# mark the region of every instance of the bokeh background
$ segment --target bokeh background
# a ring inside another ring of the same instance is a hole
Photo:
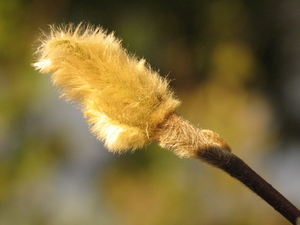
[[[123,39],[123,45],[138,56],[144,57],[164,76],[168,76],[177,95],[183,102],[177,112],[200,127],[211,129],[221,134],[231,145],[233,151],[245,161],[296,205],[300,206],[300,2],[296,0],[269,1],[265,0],[187,0],[183,1],[173,0],[51,0],[0,0],[0,209],[0,225],[80,225],[84,224],[103,225],[245,225],[264,224],[280,225],[289,224],[267,204],[225,173],[194,159],[179,159],[170,152],[160,148],[154,143],[132,154],[116,155],[110,153],[90,133],[81,112],[69,103],[63,101],[51,83],[49,75],[41,75],[29,65],[35,60],[33,56],[41,30],[47,31],[50,24],[89,22],[103,27]]]

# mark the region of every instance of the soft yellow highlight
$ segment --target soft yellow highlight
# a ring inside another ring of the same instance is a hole
[[[91,125],[91,130],[99,139],[104,141],[109,150],[116,151],[139,148],[150,142],[155,140],[155,131],[158,125],[164,121],[166,117],[172,113],[180,103],[174,96],[168,86],[168,82],[157,73],[151,69],[143,59],[139,60],[122,48],[121,41],[115,38],[113,34],[107,34],[101,27],[94,28],[88,25],[80,25],[76,27],[68,25],[57,28],[50,26],[50,34],[45,36],[40,47],[37,51],[38,59],[34,66],[43,73],[51,73],[54,85],[59,86],[65,99],[77,102]]]

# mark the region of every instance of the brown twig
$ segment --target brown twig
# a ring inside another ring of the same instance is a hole
[[[161,146],[172,150],[176,154],[182,157],[193,157],[201,160],[218,168],[219,168],[238,180],[263,199],[271,206],[293,224],[297,225],[297,220],[300,216],[300,211],[280,193],[248,166],[245,162],[235,155],[231,153],[229,146],[226,143],[219,135],[211,131],[198,129],[182,118],[173,113],[164,123],[159,126],[158,137]]]

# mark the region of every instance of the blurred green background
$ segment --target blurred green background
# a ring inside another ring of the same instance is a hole
[[[141,150],[120,156],[110,153],[89,133],[88,128],[79,110],[60,99],[56,89],[52,85],[49,75],[41,75],[29,65],[35,61],[33,56],[41,30],[47,31],[50,24],[89,22],[103,27],[123,39],[123,45],[138,56],[144,57],[163,75],[168,75],[178,96],[184,102],[177,112],[198,126],[216,131],[230,143],[234,153],[241,157],[296,205],[300,207],[300,15],[300,2],[296,0],[270,1],[264,0],[184,0],[127,0],[123,1],[111,0],[0,0],[0,186],[0,225],[80,225],[84,224],[103,225],[242,225],[264,224],[280,225],[289,224],[267,204],[225,173],[194,159],[180,160],[170,152],[160,148],[154,143]]]

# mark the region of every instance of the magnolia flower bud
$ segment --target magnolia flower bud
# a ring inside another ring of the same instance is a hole
[[[68,25],[57,28],[51,27],[51,32],[41,40],[42,44],[37,52],[38,60],[33,65],[43,73],[51,73],[54,85],[58,86],[66,99],[78,103],[91,126],[91,130],[99,139],[104,141],[108,149],[112,151],[120,151],[130,149],[136,149],[142,147],[147,143],[154,141],[156,127],[169,115],[174,112],[176,108],[180,103],[174,96],[168,85],[167,81],[158,75],[143,59],[139,60],[122,48],[121,41],[115,38],[113,34],[108,34],[100,27],[95,28],[82,25],[76,27]]]
[[[40,47],[37,51],[38,61],[33,65],[43,73],[51,73],[54,85],[58,86],[61,90],[63,97],[78,104],[90,123],[92,132],[100,139],[104,141],[108,149],[112,151],[121,151],[139,148],[152,141],[158,141],[161,146],[171,150],[180,157],[192,157],[200,159],[226,172],[243,183],[273,207],[293,224],[299,225],[300,211],[290,202],[239,158],[232,153],[228,144],[217,134],[209,130],[198,129],[182,118],[174,113],[180,103],[169,88],[167,80],[161,77],[146,64],[145,60],[136,58],[128,53],[122,48],[120,40],[116,39],[113,34],[108,34],[101,28],[80,25],[76,27],[68,25],[58,28],[51,27],[50,35],[45,35]]]

